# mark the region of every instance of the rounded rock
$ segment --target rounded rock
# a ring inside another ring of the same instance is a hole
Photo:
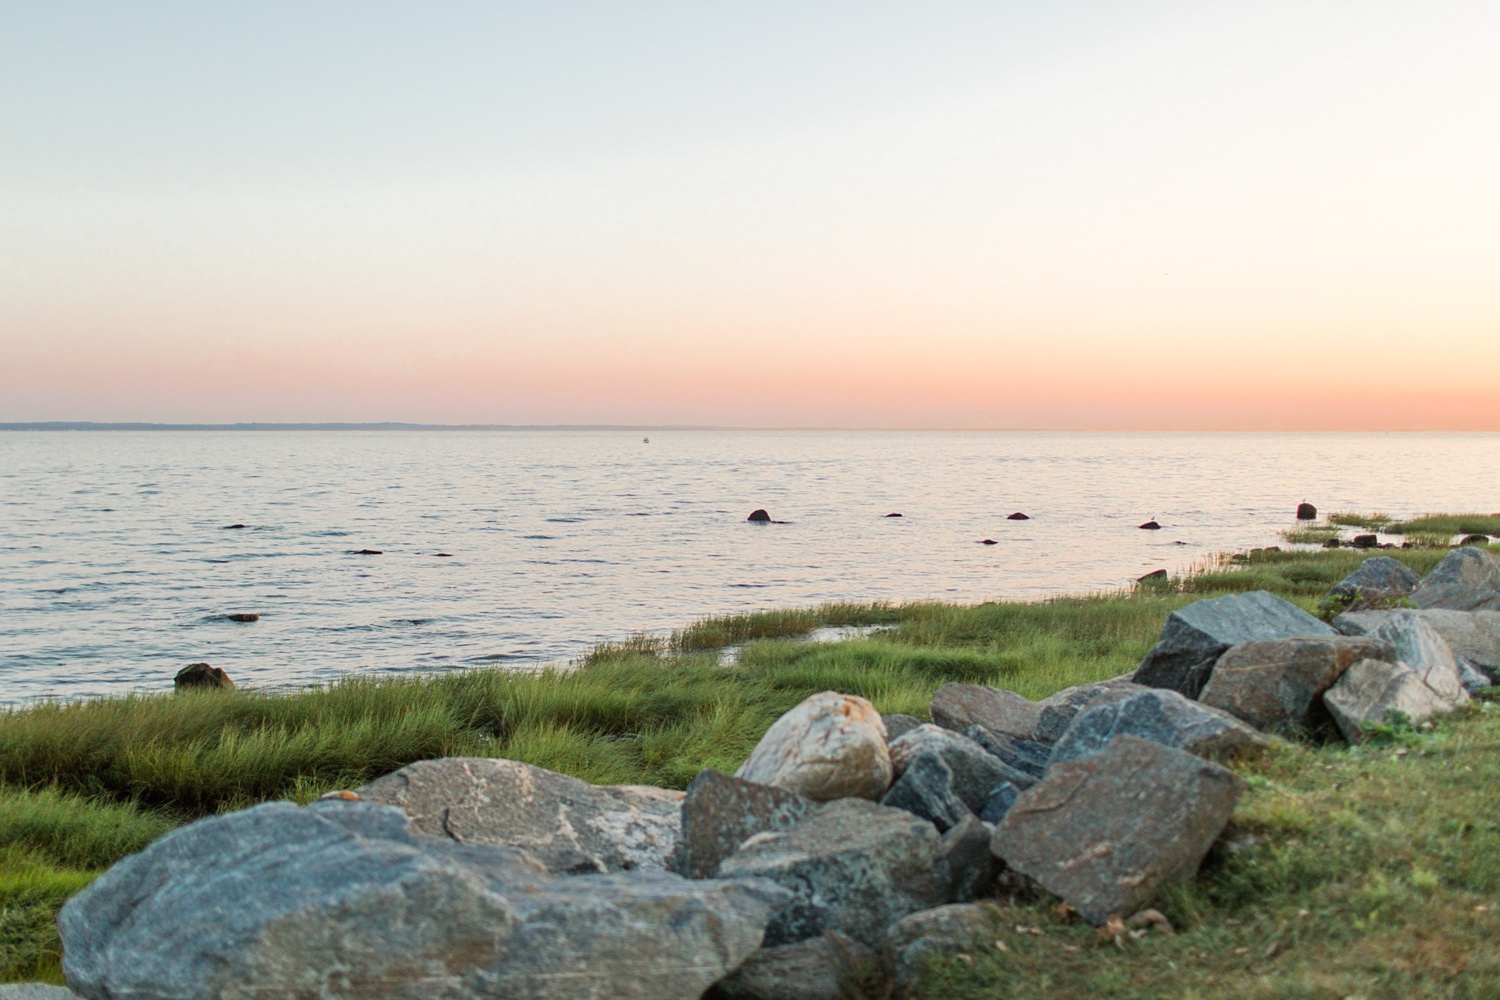
[[[883,719],[869,702],[857,696],[828,691],[810,697],[776,720],[735,775],[742,779],[792,791],[817,802],[849,797],[876,799],[890,787],[893,771]]]

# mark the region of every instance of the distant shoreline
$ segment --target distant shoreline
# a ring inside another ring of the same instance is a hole
[[[137,422],[43,421],[39,422],[0,422],[0,431],[370,431],[549,431],[564,430],[587,431],[677,431],[734,430],[739,428],[704,425],[641,425],[585,424],[511,425],[503,424],[430,424],[399,422],[370,422],[288,423],[258,422],[211,424],[181,424]]]

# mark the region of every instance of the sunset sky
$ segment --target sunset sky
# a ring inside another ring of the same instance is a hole
[[[782,3],[30,3],[0,6],[0,420],[309,421],[691,424],[772,426],[1264,429],[1500,429],[1500,2]]]

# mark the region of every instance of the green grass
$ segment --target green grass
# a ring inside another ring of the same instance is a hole
[[[882,711],[926,716],[931,693],[948,680],[998,684],[1038,699],[1065,686],[1115,676],[1133,669],[1156,638],[1168,612],[1201,597],[1268,588],[1312,611],[1322,594],[1369,555],[1342,549],[1316,552],[1264,551],[1212,563],[1167,584],[1039,603],[844,605],[705,620],[666,639],[642,637],[596,649],[576,671],[527,674],[488,669],[426,677],[349,678],[322,689],[275,695],[245,690],[136,696],[42,705],[0,714],[0,978],[56,978],[57,942],[51,920],[62,900],[119,857],[181,821],[280,797],[305,802],[328,790],[357,786],[415,760],[448,755],[496,756],[525,761],[602,783],[645,783],[682,788],[705,766],[733,771],[776,717],[813,692],[832,689],[865,695]],[[830,624],[881,624],[893,627],[865,639],[829,645],[785,639]],[[1425,573],[1444,553],[1389,549],[1387,553]],[[744,644],[737,664],[721,666],[714,650],[727,643]]]
[[[1340,537],[1340,530],[1333,526],[1315,525],[1282,530],[1280,534],[1288,542],[1294,544],[1320,544],[1329,539]]]
[[[1394,519],[1384,514],[1367,514],[1344,512],[1330,514],[1328,521],[1331,526],[1352,527],[1373,531],[1384,531],[1388,529]]]
[[[1392,532],[1407,535],[1418,535],[1448,539],[1460,535],[1477,534],[1500,536],[1500,514],[1483,515],[1479,514],[1449,515],[1444,514],[1425,516],[1394,524],[1388,529]]]

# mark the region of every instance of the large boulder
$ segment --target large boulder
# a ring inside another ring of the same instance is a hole
[[[829,691],[811,696],[776,720],[735,775],[746,780],[787,789],[819,802],[849,797],[876,799],[886,791],[893,778],[885,728],[878,712],[864,698]]]
[[[828,803],[789,830],[758,834],[719,865],[721,879],[760,878],[790,888],[795,898],[772,915],[766,934],[766,945],[773,946],[807,939],[834,930],[876,948],[887,928],[909,913],[946,903],[950,885],[943,840],[933,824],[901,810],[883,807],[865,800],[851,798]]]
[[[1266,591],[1256,591],[1197,601],[1170,614],[1157,644],[1150,650],[1135,673],[1134,680],[1146,686],[1173,689],[1192,699],[1197,697],[1218,658],[1232,646],[1245,642],[1302,636],[1321,637],[1335,634],[1334,629],[1292,604]]]
[[[1131,697],[1150,688],[1133,682],[1128,675],[1124,678],[1116,678],[1062,689],[1040,702],[1041,713],[1034,737],[1035,741],[1050,745],[1058,741],[1080,711],[1095,705]]]
[[[1024,788],[1035,782],[1036,777],[1009,765],[974,741],[953,731],[932,725],[924,725],[907,733],[891,744],[892,763],[897,775],[903,775],[911,761],[924,752],[934,752],[949,766],[954,778],[954,789],[959,798],[972,810],[977,811],[994,788],[1002,782],[1010,781]]]
[[[1412,606],[1424,609],[1441,609],[1457,611],[1500,611],[1500,590],[1487,587],[1479,587],[1462,584],[1435,584],[1423,586],[1407,598]]]
[[[1267,747],[1272,742],[1265,735],[1226,712],[1188,699],[1174,691],[1153,688],[1126,699],[1097,705],[1080,713],[1054,748],[1048,767],[1049,774],[1063,763],[1104,752],[1118,736],[1127,734],[1204,757],[1232,757]]]
[[[1403,563],[1387,555],[1366,558],[1357,569],[1331,588],[1320,602],[1320,607],[1338,606],[1352,610],[1373,607],[1410,594],[1421,584],[1421,577]]]
[[[955,790],[954,773],[940,754],[933,749],[924,749],[907,762],[900,775],[880,801],[883,806],[901,809],[932,822],[939,831],[946,831],[973,814]]]
[[[1486,551],[1470,546],[1463,546],[1453,550],[1424,576],[1418,591],[1441,585],[1452,585],[1500,590],[1500,561]]]
[[[1500,678],[1500,611],[1482,611],[1468,612],[1440,609],[1413,611],[1376,611],[1343,614],[1334,619],[1334,624],[1341,632],[1351,635],[1368,635],[1376,632],[1395,618],[1408,616],[1417,618],[1429,625],[1447,642],[1454,653],[1466,659],[1493,682]]]
[[[930,963],[939,958],[961,953],[971,953],[981,947],[992,947],[1003,914],[994,903],[962,903],[943,906],[915,913],[902,919],[888,931],[881,951],[890,974],[895,998],[915,996]]]
[[[869,975],[876,957],[872,949],[838,932],[830,932],[820,936],[755,952],[737,969],[706,994],[705,1000],[845,1000],[850,982]]]
[[[1458,658],[1450,645],[1429,619],[1430,612],[1417,612],[1403,610],[1384,613],[1376,621],[1375,627],[1364,637],[1382,641],[1390,645],[1395,653],[1395,657],[1372,657],[1402,662],[1409,666],[1438,697],[1459,704],[1468,701]]]
[[[1322,698],[1343,735],[1351,743],[1363,742],[1366,737],[1365,726],[1388,723],[1399,714],[1414,724],[1455,709],[1460,703],[1444,697],[1424,682],[1421,676],[1407,664],[1364,659],[1350,667],[1333,687]]]
[[[417,833],[467,842],[522,848],[553,872],[604,872],[668,868],[680,839],[683,793],[644,786],[596,786],[572,777],[516,761],[485,758],[447,758],[416,762],[356,790],[363,801],[397,806],[408,815]]]
[[[813,811],[815,804],[803,797],[783,789],[749,782],[709,769],[700,773],[688,787],[682,806],[682,869],[691,878],[710,878],[716,874],[721,861],[735,851],[746,840],[759,833],[790,828]]]
[[[1190,879],[1228,820],[1246,783],[1225,767],[1184,752],[1130,735],[1119,736],[1104,752],[1053,766],[1044,780],[1022,794],[995,831],[991,849],[1013,869],[1036,880],[1096,925],[1113,915],[1128,916],[1149,903],[1162,886]]]
[[[941,687],[933,696],[930,707],[932,719],[937,725],[960,733],[973,725],[979,725],[990,731],[1030,740],[1040,717],[1041,706],[1016,693],[998,688],[971,684],[949,683]]]
[[[278,802],[189,824],[120,862],[66,904],[57,919],[64,949],[63,968],[71,988],[90,1000],[190,1000],[269,997],[404,1000],[477,1000],[496,997],[693,1000],[759,948],[767,920],[788,895],[771,884],[687,880],[663,872],[555,878],[522,850],[414,835],[400,810],[368,803],[333,801],[302,808]]]
[[[1228,712],[1257,729],[1286,736],[1325,732],[1332,724],[1320,697],[1350,665],[1362,659],[1397,660],[1394,648],[1381,639],[1338,636],[1323,638],[1292,638],[1243,643],[1232,647],[1220,657],[1199,697],[1199,703]]]

